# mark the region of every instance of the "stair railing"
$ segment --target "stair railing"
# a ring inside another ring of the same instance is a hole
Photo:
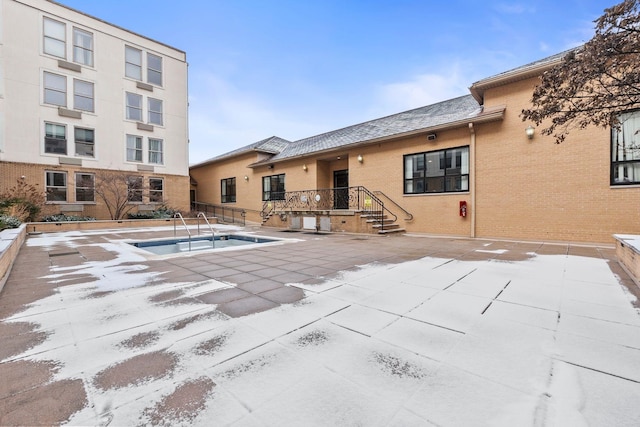
[[[176,227],[177,223],[176,219],[179,218],[188,234],[189,251],[191,251],[191,233],[186,224],[183,217],[182,217],[181,213],[177,212],[178,213],[175,213],[173,217],[174,221],[174,237],[176,237]]]
[[[372,192],[378,196],[382,196],[385,198],[402,211],[406,214],[406,218],[403,219],[406,221],[412,221],[414,217],[413,215],[388,196],[384,193],[381,191],[377,190]]]
[[[205,212],[199,212],[197,215],[197,227],[198,235],[200,235],[200,217],[202,217],[209,228],[211,232],[212,236],[212,247],[216,248],[215,247],[215,233],[204,213]]]

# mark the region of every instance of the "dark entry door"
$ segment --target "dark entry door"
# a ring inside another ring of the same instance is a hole
[[[339,170],[334,172],[334,209],[349,209],[349,193],[348,170]]]

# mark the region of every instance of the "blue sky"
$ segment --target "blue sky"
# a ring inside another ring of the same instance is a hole
[[[620,0],[592,1],[567,0],[514,2],[505,1],[351,0],[183,0],[58,0],[63,4],[185,51],[189,65],[190,163],[196,163],[274,135],[291,141],[466,94],[473,82],[584,43],[593,35],[594,20]]]

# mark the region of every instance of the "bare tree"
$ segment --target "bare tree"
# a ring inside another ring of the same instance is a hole
[[[640,0],[626,0],[621,3],[606,9],[601,17],[595,21],[595,36],[584,45],[568,52],[557,66],[543,73],[540,84],[534,90],[532,101],[532,108],[522,110],[522,121],[531,121],[538,125],[544,122],[542,134],[553,135],[557,143],[562,142],[572,129],[583,129],[590,125],[606,128],[620,126],[618,116],[623,112],[640,107]]]
[[[125,172],[100,172],[96,174],[95,193],[105,204],[112,220],[120,220],[136,206],[130,202],[142,202],[143,184],[143,178],[140,176],[133,176]]]

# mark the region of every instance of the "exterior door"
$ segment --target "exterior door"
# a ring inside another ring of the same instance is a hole
[[[349,209],[349,191],[348,170],[339,170],[334,172],[334,209]]]

